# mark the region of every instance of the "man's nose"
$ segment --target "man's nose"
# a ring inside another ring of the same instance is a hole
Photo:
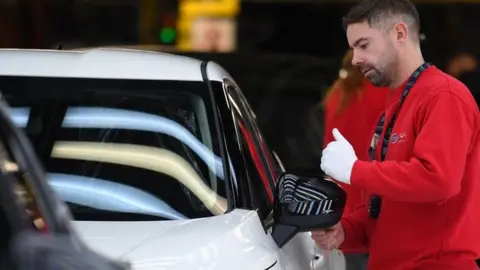
[[[362,62],[363,61],[359,55],[357,55],[359,54],[354,52],[353,55],[351,63],[354,66],[359,66]]]

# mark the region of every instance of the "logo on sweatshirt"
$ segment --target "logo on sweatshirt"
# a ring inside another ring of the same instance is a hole
[[[403,132],[399,134],[395,133],[394,132],[391,136],[390,141],[391,144],[395,144],[401,142],[403,142],[407,140],[407,137],[406,132]]]

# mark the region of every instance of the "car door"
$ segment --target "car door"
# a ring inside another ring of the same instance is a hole
[[[256,122],[255,115],[239,88],[233,82],[225,81],[225,89],[231,102],[236,104],[232,107],[234,120],[241,142],[248,149],[249,155],[245,155],[255,167],[255,173],[249,172],[252,174],[251,181],[257,181],[257,186],[262,189],[259,193],[251,196],[262,196],[261,200],[262,204],[258,205],[259,210],[259,214],[269,234],[271,233],[271,225],[273,221],[272,215],[263,213],[271,213],[273,206],[273,196],[278,175],[278,173],[283,171],[272,154],[272,152],[268,147]],[[277,258],[279,263],[280,269],[318,269],[313,267],[316,258],[318,259],[316,252],[316,246],[310,236],[310,233],[299,233],[289,241],[286,245],[281,248],[275,247]]]

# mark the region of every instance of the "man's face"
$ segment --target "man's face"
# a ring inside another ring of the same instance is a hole
[[[370,26],[367,22],[350,24],[347,29],[347,37],[349,45],[353,50],[352,64],[360,69],[360,70],[369,81],[375,86],[382,87],[389,86],[393,80],[393,74],[395,74],[396,70],[398,55],[395,45],[388,33],[385,33],[380,30]]]

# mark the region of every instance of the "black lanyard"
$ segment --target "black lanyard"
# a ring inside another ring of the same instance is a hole
[[[410,76],[403,90],[401,98],[398,106],[387,126],[384,137],[382,142],[382,146],[380,156],[380,162],[385,160],[391,133],[393,129],[395,122],[397,116],[407,96],[415,83],[420,76],[430,65],[429,63],[424,63],[416,69],[414,73]],[[375,161],[375,153],[378,146],[380,142],[381,135],[383,130],[386,118],[386,114],[384,112],[376,128],[375,133],[372,139],[372,143],[369,149],[370,159]],[[369,215],[373,218],[377,218],[380,211],[381,199],[378,195],[373,195],[370,202],[369,209]]]

